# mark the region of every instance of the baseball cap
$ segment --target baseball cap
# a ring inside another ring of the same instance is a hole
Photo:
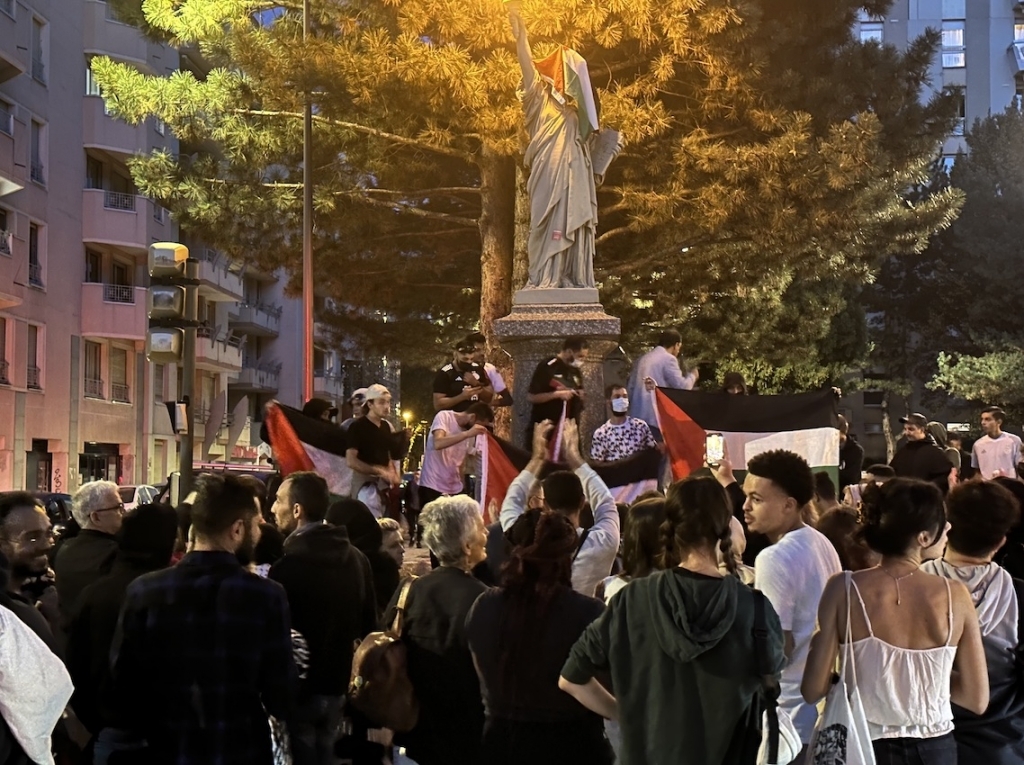
[[[350,397],[349,401],[353,403],[364,403],[366,399],[367,389],[366,387],[354,390]]]
[[[390,391],[384,386],[380,384],[374,384],[367,388],[365,396],[367,401],[375,400],[383,397],[386,395],[390,395]]]
[[[466,339],[465,339],[458,342],[455,347],[455,350],[460,353],[474,353],[476,349],[476,344]]]
[[[910,424],[923,429],[927,427],[929,420],[923,414],[917,413],[912,413],[900,418],[899,421],[902,424]]]

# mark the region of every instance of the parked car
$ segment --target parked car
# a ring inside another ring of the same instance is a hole
[[[126,511],[134,510],[138,505],[152,503],[158,495],[159,491],[156,487],[149,485],[140,485],[136,486],[120,486],[119,489],[120,498]]]

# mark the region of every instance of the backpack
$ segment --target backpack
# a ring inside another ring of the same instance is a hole
[[[348,697],[353,707],[368,718],[373,724],[398,732],[407,732],[413,729],[418,721],[419,705],[407,669],[407,650],[401,639],[406,605],[413,577],[404,583],[397,604],[395,617],[390,629],[372,633],[356,644],[348,693]]]

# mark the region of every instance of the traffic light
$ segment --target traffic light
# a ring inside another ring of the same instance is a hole
[[[149,360],[158,363],[181,363],[184,350],[184,328],[195,325],[186,314],[186,291],[195,281],[186,277],[186,266],[189,256],[188,248],[178,243],[163,242],[152,244],[148,251],[148,267],[151,280],[148,297],[149,330],[147,337],[147,356]]]

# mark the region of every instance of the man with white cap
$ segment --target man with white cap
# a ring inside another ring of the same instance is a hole
[[[347,431],[354,422],[365,415],[366,394],[368,389],[364,387],[354,390],[349,400],[352,407],[352,416],[343,421],[340,426],[343,430]]]
[[[356,420],[348,427],[346,461],[353,472],[352,495],[365,503],[378,518],[384,517],[386,504],[380,493],[399,487],[401,480],[395,461],[401,459],[408,447],[404,433],[394,433],[390,424],[386,418],[391,409],[391,394],[385,386],[375,383],[366,390],[366,415]]]

